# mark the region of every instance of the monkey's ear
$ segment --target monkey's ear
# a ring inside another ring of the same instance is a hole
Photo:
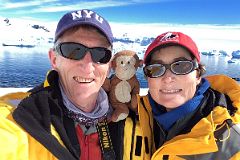
[[[139,67],[143,67],[143,60],[140,59],[139,62]]]

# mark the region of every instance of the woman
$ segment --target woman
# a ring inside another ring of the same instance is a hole
[[[223,75],[219,75],[209,76],[205,78],[202,77],[205,71],[204,67],[200,62],[200,57],[198,49],[194,41],[188,36],[179,32],[168,32],[160,35],[149,45],[144,56],[144,73],[147,78],[149,89],[148,95],[142,97],[138,97],[139,103],[139,118],[143,133],[149,142],[152,160],[169,159],[178,159],[215,160],[240,159],[240,87],[237,82]]]

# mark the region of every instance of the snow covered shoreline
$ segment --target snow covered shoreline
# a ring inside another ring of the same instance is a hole
[[[2,96],[9,93],[18,92],[25,92],[29,90],[30,89],[32,88],[0,88],[0,96]]]

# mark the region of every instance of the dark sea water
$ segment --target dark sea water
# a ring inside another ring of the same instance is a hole
[[[37,85],[44,81],[46,73],[49,69],[51,69],[49,60],[48,59],[48,51],[44,48],[20,48],[8,47],[0,48],[0,87],[14,87],[19,88],[32,87]],[[227,63],[227,60],[229,60],[229,57],[217,56],[211,56],[201,55],[201,59],[202,63],[206,65],[207,71],[206,75],[215,74],[225,74],[232,77],[240,78],[240,59],[235,63]],[[137,72],[137,76],[140,82],[141,88],[147,88],[146,80],[142,72],[142,68],[139,68]]]

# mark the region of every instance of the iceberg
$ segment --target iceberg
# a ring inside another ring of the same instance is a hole
[[[230,63],[236,63],[236,60],[235,59],[231,59],[226,62]]]
[[[235,58],[240,59],[240,50],[236,50],[238,51],[233,51],[232,54],[232,58]]]

